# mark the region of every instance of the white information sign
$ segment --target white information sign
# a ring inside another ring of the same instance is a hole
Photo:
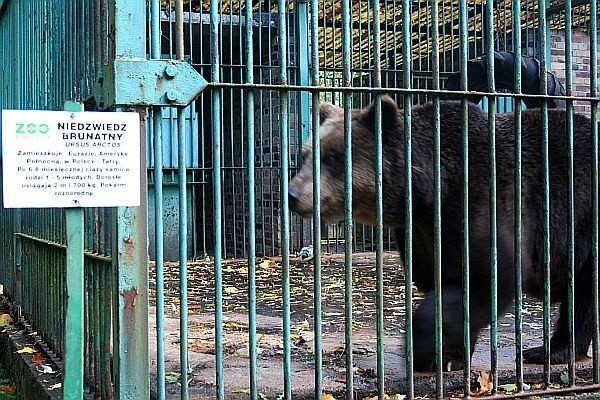
[[[55,111],[2,110],[3,199],[4,208],[52,207],[91,207],[140,206],[140,125],[139,114],[122,112],[77,112]]]

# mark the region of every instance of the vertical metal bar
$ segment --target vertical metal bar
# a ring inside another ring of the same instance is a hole
[[[186,125],[185,108],[181,107],[177,109],[177,120],[178,166],[179,206],[179,267],[180,289],[180,368],[181,400],[188,399],[189,391],[188,374],[189,374],[188,351],[188,293],[187,282],[188,278],[187,267],[187,223],[188,219],[187,206],[187,176],[186,143]],[[176,49],[176,58],[181,61],[184,59],[183,4],[183,0],[176,0],[175,5],[176,17],[176,29],[175,33]]]
[[[117,398],[149,398],[148,323],[147,230],[147,211],[146,196],[142,194],[140,207],[118,207],[113,217],[113,248],[112,252],[114,276],[116,280],[113,303],[114,309],[114,332],[113,336],[115,384]],[[109,33],[109,59],[124,57],[146,57],[146,3],[132,0],[108,0]],[[140,191],[145,194],[147,189],[146,180],[146,130],[143,117],[140,129]]]
[[[497,255],[496,196],[496,144],[495,131],[496,97],[493,95],[488,96],[488,125],[489,147],[489,202],[490,244],[490,302],[491,306],[490,319],[490,339],[491,365],[493,392],[496,392],[498,385],[498,318],[497,299],[498,295],[497,280],[497,265],[498,259]],[[488,92],[495,94],[494,65],[494,33],[493,29],[494,25],[494,4],[492,0],[487,0],[485,4],[485,19],[488,23],[485,33],[485,51],[488,55],[487,78]]]
[[[283,358],[284,398],[291,399],[292,392],[291,381],[291,359],[290,304],[290,272],[289,259],[290,219],[288,198],[289,162],[289,123],[288,119],[289,95],[288,90],[280,90],[279,95],[279,115],[280,157],[281,162],[280,168],[281,206],[280,214],[281,223],[282,279],[283,305]],[[278,40],[279,66],[278,71],[280,84],[284,86],[288,84],[287,74],[288,58],[287,25],[286,16],[287,5],[286,0],[277,0],[279,25]]]
[[[522,314],[523,302],[522,297],[523,293],[522,286],[522,245],[521,238],[522,216],[522,174],[521,170],[522,160],[522,101],[518,96],[515,100],[515,112],[514,116],[515,130],[515,138],[514,157],[515,161],[514,182],[514,249],[515,271],[515,350],[516,354],[515,365],[515,370],[517,381],[517,389],[520,393],[523,389],[523,353],[522,330]],[[514,93],[519,94],[522,92],[521,71],[521,64],[522,60],[521,51],[521,0],[513,0],[513,28],[512,26],[515,60],[514,78],[515,77]]]
[[[440,99],[439,95],[434,95],[433,99],[434,115],[433,125],[434,145],[434,285],[435,307],[435,344],[436,366],[436,398],[439,399],[443,398],[443,336],[442,328],[443,316],[441,258],[441,144],[441,130],[440,107]],[[431,12],[431,27],[432,31],[431,35],[432,45],[431,59],[432,69],[432,90],[440,90],[439,32],[439,13],[437,0],[430,0]]]
[[[83,239],[84,225],[82,208],[74,208],[65,210],[65,218],[67,233],[66,292],[65,329],[66,334],[63,375],[63,399],[83,399],[84,345],[84,300],[85,296],[84,285],[84,250]],[[83,111],[83,104],[74,102],[65,102],[64,111],[77,112]]]
[[[593,354],[593,379],[594,383],[600,383],[600,316],[598,272],[598,202],[599,190],[598,159],[598,101],[592,101],[591,106],[592,157],[592,205],[593,209],[592,252],[593,279],[594,317]],[[591,97],[598,98],[598,4],[598,0],[590,0],[590,93]]]
[[[164,313],[165,302],[164,291],[164,227],[163,216],[164,212],[163,197],[163,161],[162,112],[162,107],[154,107],[152,112],[154,155],[154,200],[155,222],[155,246],[156,300],[156,328],[157,350],[157,400],[164,400],[166,395],[165,380],[165,329],[164,324],[165,320]],[[152,0],[151,5],[151,57],[158,60],[161,55],[161,41],[160,0]]]
[[[346,91],[343,95],[344,121],[344,143],[345,151],[344,155],[345,175],[344,221],[345,243],[345,348],[346,374],[346,399],[352,399],[354,395],[353,342],[352,332],[353,316],[353,310],[352,253],[353,233],[352,210],[352,95]],[[342,87],[352,87],[351,62],[351,52],[352,40],[350,26],[351,21],[350,12],[350,0],[341,0],[342,63]]]
[[[255,164],[256,160],[255,153],[255,128],[254,124],[255,114],[255,99],[253,89],[245,90],[246,124],[247,172],[248,180],[247,184],[248,220],[247,230],[248,234],[247,242],[248,254],[248,288],[249,346],[250,390],[250,399],[258,400],[258,368],[257,364],[258,352],[256,301],[256,212]],[[252,0],[245,0],[245,51],[245,70],[246,82],[251,86],[254,82],[254,54],[253,23]]]
[[[405,140],[404,144],[405,170],[405,258],[404,262],[405,272],[405,294],[406,318],[405,335],[407,398],[414,398],[414,392],[413,331],[412,327],[413,323],[412,264],[412,140],[411,136],[412,112],[412,96],[411,92],[403,94],[404,104],[404,132]],[[412,2],[408,0],[402,0],[402,41],[403,87],[407,89],[411,89],[412,67],[412,59],[411,26]]]
[[[322,287],[321,282],[322,276],[321,253],[321,230],[320,185],[320,147],[319,124],[319,92],[312,92],[312,122],[311,127],[313,142],[313,219],[314,285],[313,289],[314,297],[314,348],[315,370],[315,398],[322,397],[323,370],[322,339]],[[311,85],[315,87],[319,86],[319,51],[318,0],[310,0],[311,13],[310,18],[311,58]]]
[[[214,230],[215,307],[215,363],[216,375],[215,379],[216,391],[216,399],[224,399],[223,352],[223,294],[222,271],[222,221],[221,204],[222,200],[221,187],[221,91],[216,89],[211,92],[212,125],[213,157],[212,162]],[[218,0],[210,0],[210,42],[211,82],[219,82],[220,78],[220,32]]]
[[[568,189],[568,261],[567,284],[567,298],[569,346],[569,361],[568,365],[569,381],[569,386],[573,386],[575,382],[575,331],[574,298],[577,294],[574,292],[575,282],[575,254],[574,245],[575,247],[574,188],[573,153],[573,101],[570,99],[566,99],[566,121],[567,167]],[[573,96],[572,61],[572,13],[571,0],[565,0],[565,68],[566,74],[565,87],[567,96]]]
[[[549,168],[548,145],[548,108],[547,101],[543,98],[541,110],[542,147],[543,181],[544,193],[542,205],[543,211],[543,246],[544,250],[543,259],[544,283],[544,299],[543,320],[545,363],[544,364],[544,381],[548,387],[550,384],[550,328],[551,324],[550,315],[550,306],[551,302],[550,291],[550,213],[549,190]],[[546,17],[547,0],[538,0],[539,26],[539,47],[540,73],[540,94],[547,94],[547,62],[549,49],[548,40],[549,29]]]
[[[375,226],[374,233],[376,257],[376,321],[377,343],[377,391],[379,400],[383,400],[385,395],[384,369],[384,312],[383,245],[383,154],[382,131],[382,113],[381,94],[376,94],[374,99],[375,109],[375,166]],[[373,84],[374,88],[380,88],[382,84],[381,73],[381,41],[380,8],[379,0],[374,0],[373,5],[373,42],[374,65]]]
[[[469,153],[468,102],[466,98],[462,96],[461,101],[461,119],[462,157],[462,201],[463,223],[462,227],[463,241],[463,253],[462,257],[463,271],[463,335],[464,357],[464,372],[463,377],[464,393],[465,397],[470,397],[470,369],[471,365],[470,358],[470,281],[469,248]],[[468,45],[468,9],[466,0],[459,0],[459,56],[460,86],[461,90],[466,91],[468,87],[467,77]]]

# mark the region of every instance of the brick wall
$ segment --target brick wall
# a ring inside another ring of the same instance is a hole
[[[589,33],[577,30],[573,30],[572,39],[572,73],[573,83],[572,87],[574,96],[586,97],[590,96],[590,40]],[[565,62],[565,38],[564,31],[553,30],[551,33],[551,52],[552,60],[551,69],[561,81],[564,86],[566,77]],[[586,101],[574,101],[574,111],[589,114],[591,109],[590,103]],[[600,59],[597,64],[600,66]]]

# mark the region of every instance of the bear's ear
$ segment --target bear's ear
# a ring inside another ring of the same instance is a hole
[[[332,118],[332,117],[340,112],[341,108],[333,104],[327,102],[323,102],[320,104],[319,111],[319,122],[321,125],[328,119]]]
[[[390,128],[396,126],[398,123],[398,114],[399,110],[397,105],[395,101],[389,95],[385,95],[381,97],[381,115],[382,127],[385,131],[385,128]],[[367,109],[364,114],[365,122],[369,125],[367,126],[373,127],[375,122],[375,103],[371,103],[371,105]]]

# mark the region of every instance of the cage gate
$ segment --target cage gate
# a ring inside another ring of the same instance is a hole
[[[86,109],[136,109],[144,124],[142,208],[85,209],[84,379],[86,392],[97,398],[349,398],[493,396],[507,398],[597,391],[600,387],[598,285],[598,0],[473,2],[386,0],[254,0],[85,1],[74,4],[52,1],[26,2],[0,1],[0,51],[4,60],[0,81],[2,109],[60,109],[67,99],[86,103]],[[35,332],[51,365],[59,370],[70,344],[65,342],[65,226],[63,209],[3,209],[1,283],[6,299],[30,333]],[[321,103],[329,101],[340,119],[334,156],[331,141],[316,140],[322,120],[332,125]],[[295,176],[309,176],[310,218],[299,217]],[[554,326],[564,327],[564,364],[549,364],[558,339],[550,340]],[[370,153],[368,198],[357,171],[367,148]],[[541,189],[535,218],[530,215],[532,185]],[[428,126],[427,165],[423,164],[421,124]],[[356,125],[367,112],[351,111],[373,105],[369,127]],[[581,331],[590,343],[591,360],[581,356]],[[484,110],[482,126],[473,125],[474,102]],[[390,222],[390,192],[402,204]],[[528,364],[535,346],[541,346],[542,364]],[[392,141],[390,115],[404,122]],[[457,154],[448,145],[449,129],[456,134]],[[556,260],[564,260],[564,276],[556,277]],[[372,134],[364,146],[352,145],[364,137],[365,128]],[[538,114],[538,136],[527,124]],[[458,109],[454,125],[449,125],[448,109]],[[420,104],[432,105],[425,122]],[[502,125],[510,120],[514,127],[508,137]],[[590,301],[581,320],[581,297]],[[556,114],[565,115],[558,136]],[[390,160],[390,146],[397,146],[396,160]],[[530,163],[533,145],[540,162]],[[78,393],[63,385],[64,397]],[[553,193],[565,194],[558,207]],[[400,111],[390,113],[391,100],[389,94]],[[423,197],[425,170],[429,195]],[[458,349],[450,358],[449,342]],[[332,181],[338,196],[331,201]]]

